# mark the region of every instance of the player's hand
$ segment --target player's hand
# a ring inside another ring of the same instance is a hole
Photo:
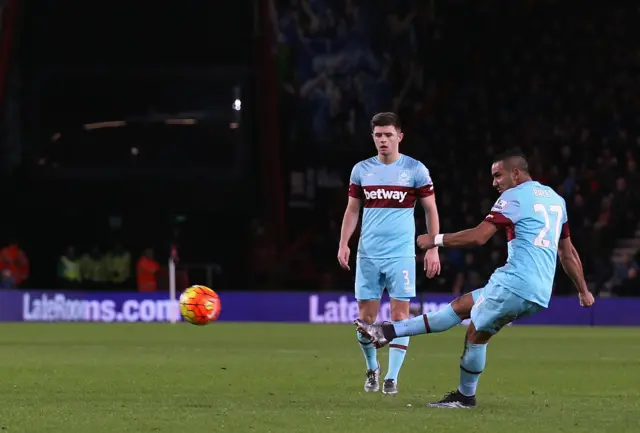
[[[593,295],[591,292],[587,291],[583,293],[579,293],[579,297],[580,305],[583,307],[590,307],[594,304],[595,300]]]
[[[437,248],[434,248],[427,251],[424,258],[424,270],[428,278],[432,278],[437,275],[439,275],[441,270],[441,266],[439,258],[439,253]]]
[[[435,240],[434,242],[435,237],[434,235],[426,234],[417,237],[417,244],[421,249],[426,250],[431,249],[435,247]]]
[[[348,246],[344,245],[346,246],[340,246],[337,257],[340,265],[343,269],[350,270],[349,261],[350,254],[350,250]]]

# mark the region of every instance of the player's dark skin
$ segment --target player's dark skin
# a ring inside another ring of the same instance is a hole
[[[454,311],[462,321],[471,318],[471,310],[474,304],[473,296],[469,293],[461,296],[452,301],[451,305]],[[467,328],[466,337],[467,341],[473,344],[486,344],[492,336],[492,334],[482,331],[477,331],[472,321]]]
[[[561,265],[578,290],[580,305],[587,308],[593,305],[595,301],[584,280],[584,273],[579,256],[572,244],[571,239],[568,237],[559,241],[559,256]],[[501,193],[522,183],[532,180],[529,174],[527,164],[524,158],[516,156],[494,163],[491,169],[493,180],[493,186]],[[483,221],[474,228],[444,235],[443,241],[449,247],[461,247],[479,245],[483,245],[498,231],[498,226],[488,221]],[[462,320],[470,318],[470,314],[474,304],[472,294],[467,294],[451,302],[453,309]],[[467,329],[466,340],[473,344],[486,344],[494,334],[477,330],[472,322]],[[426,234],[418,237],[418,246],[423,249],[433,248],[435,244],[434,235]]]

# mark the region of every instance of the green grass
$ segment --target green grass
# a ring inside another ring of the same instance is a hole
[[[489,344],[487,368],[480,381],[477,410],[430,409],[424,405],[456,386],[464,329],[458,328],[444,334],[413,337],[400,379],[400,395],[363,394],[364,362],[352,328],[344,325],[228,324],[221,323],[201,328],[184,324],[0,324],[0,428],[1,432],[67,433],[204,431],[209,432],[341,432],[389,431],[396,433],[423,431],[438,432],[640,432],[640,329],[509,327]],[[388,353],[382,349],[380,359],[385,367]]]

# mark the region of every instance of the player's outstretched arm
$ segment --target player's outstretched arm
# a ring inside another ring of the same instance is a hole
[[[356,228],[358,223],[361,205],[361,200],[353,197],[349,197],[347,206],[344,215],[342,223],[338,255],[338,260],[341,266],[346,269],[350,269],[348,262],[349,261],[350,251],[348,243]]]
[[[468,247],[484,245],[497,231],[498,227],[492,223],[484,221],[477,226],[471,229],[464,230],[459,232],[435,235],[423,235],[418,237],[418,246],[423,249],[429,249],[436,246],[451,247]]]
[[[572,243],[569,236],[559,240],[558,254],[561,264],[565,272],[573,282],[579,294],[581,305],[587,307],[591,306],[594,302],[593,295],[589,292],[587,284],[584,277],[584,273],[582,263],[578,253]]]

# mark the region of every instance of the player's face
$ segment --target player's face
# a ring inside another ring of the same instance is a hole
[[[500,161],[493,164],[491,169],[493,180],[493,186],[501,193],[515,186],[516,182],[512,171],[505,168],[503,163],[504,162]]]
[[[386,156],[392,155],[398,153],[399,143],[402,141],[403,133],[399,131],[393,126],[376,126],[373,131],[373,139],[379,155]]]

